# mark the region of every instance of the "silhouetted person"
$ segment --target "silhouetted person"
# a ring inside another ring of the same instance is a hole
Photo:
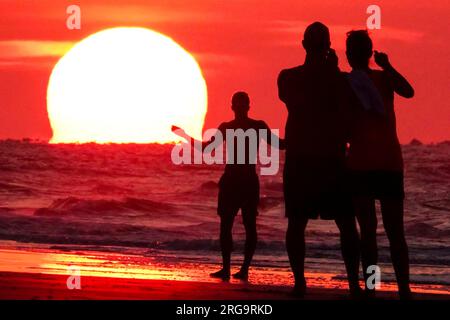
[[[295,281],[294,294],[302,296],[307,288],[304,273],[305,245],[305,230],[309,219],[321,218],[335,220],[340,232],[341,248],[347,271],[350,292],[354,295],[359,295],[361,290],[358,283],[359,261],[359,239],[349,194],[344,190],[346,142],[348,125],[346,121],[348,113],[343,97],[342,91],[347,89],[345,78],[338,69],[338,61],[334,50],[330,48],[330,37],[328,28],[320,22],[315,22],[306,28],[302,44],[307,53],[304,64],[281,72],[278,79],[279,98],[287,105],[288,117],[286,125],[286,156],[284,172],[284,188],[286,215],[288,219],[288,227],[286,237],[286,246]]]
[[[233,275],[234,278],[247,281],[249,269],[256,248],[257,240],[257,231],[256,222],[258,213],[259,195],[259,180],[256,171],[256,166],[251,160],[258,156],[250,150],[257,151],[259,147],[260,139],[265,139],[269,145],[274,138],[279,139],[271,131],[267,124],[263,121],[249,118],[248,113],[250,106],[250,100],[246,92],[236,92],[232,98],[232,108],[235,117],[231,121],[222,123],[217,130],[222,135],[223,139],[217,139],[217,136],[212,137],[209,141],[201,143],[203,150],[212,144],[226,142],[228,156],[233,158],[233,164],[228,158],[225,170],[219,182],[218,211],[220,218],[220,240],[223,262],[223,267],[220,271],[210,274],[211,277],[227,280],[230,278],[231,254],[233,246],[232,229],[236,215],[241,210],[242,218],[246,233],[244,259],[240,271]],[[245,139],[245,158],[242,164],[238,163],[238,138],[227,139],[227,129],[235,132],[240,129],[249,133],[253,128],[257,135],[255,148],[250,147],[251,139]],[[195,145],[194,140],[188,136],[177,127],[173,127],[174,132],[191,141]],[[283,149],[284,141],[280,139],[279,149]],[[266,130],[267,135],[260,135],[260,130]],[[234,147],[230,148],[232,142]]]
[[[375,51],[375,62],[383,70],[374,70],[369,67],[369,61],[372,56],[372,42],[366,30],[348,32],[346,44],[346,52],[352,71],[348,76],[351,85],[359,101],[359,107],[355,111],[353,131],[350,136],[350,145],[348,157],[348,166],[351,171],[351,185],[357,218],[360,226],[363,268],[366,272],[368,266],[377,264],[377,243],[376,239],[377,221],[375,205],[376,198],[380,201],[383,224],[389,240],[391,255],[401,298],[409,298],[411,294],[409,286],[409,262],[407,245],[404,234],[403,215],[404,186],[403,179],[403,163],[401,150],[396,131],[396,122],[394,108],[394,92],[405,98],[412,98],[415,92],[408,81],[393,68],[386,54]]]

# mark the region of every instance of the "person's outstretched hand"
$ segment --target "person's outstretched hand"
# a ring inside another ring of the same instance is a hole
[[[374,55],[374,59],[377,65],[383,69],[389,68],[391,65],[389,61],[388,55],[385,53],[377,51],[375,51]]]
[[[174,133],[182,137],[185,137],[186,136],[186,132],[181,128],[177,126],[173,125],[172,125],[171,129],[173,133]]]
[[[172,132],[176,133],[177,132],[184,132],[184,130],[177,126],[172,126]]]

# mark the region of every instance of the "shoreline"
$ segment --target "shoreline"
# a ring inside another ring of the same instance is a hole
[[[0,248],[0,299],[75,300],[93,299],[104,300],[128,299],[135,300],[284,300],[295,299],[289,294],[292,289],[291,273],[288,269],[276,268],[270,269],[253,267],[249,283],[232,279],[229,283],[210,278],[208,274],[216,269],[218,265],[191,264],[183,262],[172,265],[159,264],[154,258],[113,253],[76,251],[70,252],[39,248],[28,249],[22,248]],[[345,278],[341,279],[339,275],[328,273],[306,273],[308,284],[307,300],[348,300],[349,294]],[[450,287],[443,285],[426,285],[413,283],[411,287],[416,299],[421,300],[433,299],[450,300]],[[379,299],[397,299],[396,284],[389,282],[382,282],[382,286],[377,295]],[[81,290],[69,290],[67,284],[69,277],[80,275]]]
[[[113,278],[85,276],[81,280],[81,289],[68,290],[67,283],[68,276],[64,275],[10,272],[0,272],[0,300],[291,300],[296,298],[289,294],[291,289],[286,286],[275,286],[263,285],[201,282],[168,280],[153,280],[122,278]],[[309,288],[304,300],[349,300],[350,298],[347,290],[331,288]],[[414,300],[450,300],[450,295],[422,293],[413,293]],[[388,291],[378,291],[377,300],[398,300],[397,293]]]

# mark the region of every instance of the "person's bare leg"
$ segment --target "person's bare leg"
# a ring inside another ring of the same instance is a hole
[[[232,229],[234,221],[235,215],[229,214],[221,216],[220,229],[220,243],[221,247],[223,264],[223,268],[217,272],[211,273],[210,276],[214,278],[218,278],[223,280],[227,280],[230,278],[231,260],[231,255],[233,244],[232,233]]]
[[[286,246],[289,259],[292,271],[295,279],[294,294],[301,296],[304,295],[306,288],[306,281],[304,275],[305,244],[305,230],[308,222],[308,218],[297,217],[299,218],[290,217],[288,220],[288,227],[286,235]]]
[[[257,239],[257,233],[256,218],[257,216],[255,212],[246,212],[242,211],[242,218],[246,233],[245,247],[244,254],[244,260],[241,268],[239,272],[233,275],[234,278],[244,280],[248,280],[248,273],[251,262],[256,249]]]
[[[335,221],[339,229],[340,233],[341,250],[347,272],[347,276],[349,285],[349,289],[352,295],[356,297],[361,294],[361,289],[359,285],[360,245],[359,246],[360,241],[357,229],[355,217],[347,217],[345,218],[340,218]]]
[[[369,266],[373,265],[377,265],[378,257],[377,238],[376,234],[377,230],[377,220],[375,204],[375,199],[368,197],[355,197],[353,200],[356,216],[360,227],[361,239],[360,243],[361,251],[361,256],[366,292],[370,290],[367,285],[367,280],[369,275],[367,272]]]
[[[411,298],[411,293],[409,283],[409,259],[408,248],[404,232],[404,227],[403,214],[404,210],[403,205],[403,199],[382,199],[380,201],[383,221],[384,226],[390,245],[391,258],[395,272],[400,296],[403,299],[407,299]]]

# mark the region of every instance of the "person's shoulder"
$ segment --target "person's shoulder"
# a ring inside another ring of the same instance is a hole
[[[387,77],[387,72],[383,70],[379,69],[370,69],[370,75],[372,78],[379,79],[383,79],[383,78]]]
[[[385,71],[381,69],[374,69],[370,68],[371,73],[380,75],[385,73]]]
[[[226,121],[221,123],[218,128],[220,130],[225,130],[232,127],[233,125],[233,120],[227,122]]]
[[[291,68],[284,69],[280,72],[279,76],[279,80],[280,79],[288,77],[302,73],[303,69],[303,65],[301,65]]]
[[[251,126],[252,127],[256,129],[263,129],[268,128],[268,126],[266,122],[264,120],[256,119],[249,118],[249,119]]]
[[[371,73],[370,76],[375,83],[379,86],[381,86],[385,87],[390,90],[393,90],[391,83],[390,77],[387,71],[378,69],[371,69]]]
[[[303,68],[304,68],[303,65],[298,65],[300,66],[297,66],[290,68],[283,69],[280,73],[280,75],[283,74],[287,75],[302,72]]]
[[[370,71],[370,75],[377,77],[381,77],[385,75],[386,72],[384,70],[378,69],[372,69],[371,67]]]

